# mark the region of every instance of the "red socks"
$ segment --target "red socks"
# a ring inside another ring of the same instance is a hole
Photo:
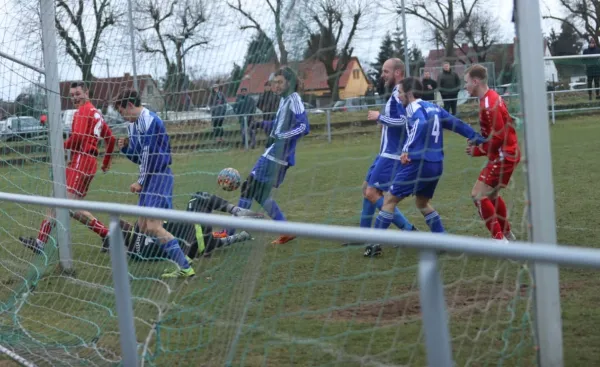
[[[507,233],[511,231],[511,227],[508,218],[507,210],[506,205],[502,197],[498,196],[493,202],[496,211],[497,219],[503,231],[503,233]]]
[[[108,228],[102,223],[98,220],[96,219],[92,219],[86,226],[101,237],[104,238],[108,235]]]
[[[496,239],[501,239],[504,237],[504,233],[500,224],[497,217],[496,212],[494,205],[491,200],[486,197],[474,202],[478,210],[480,216],[484,221],[493,238]]]
[[[37,239],[40,243],[46,244],[48,239],[48,237],[53,228],[53,224],[50,220],[44,219],[41,224]]]

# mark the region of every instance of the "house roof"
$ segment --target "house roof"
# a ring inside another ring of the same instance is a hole
[[[112,99],[114,99],[122,89],[134,87],[134,79],[129,73],[125,73],[122,77],[98,78],[95,79],[90,83],[89,90],[90,99],[97,108],[102,108],[111,103]],[[70,86],[73,81],[62,81],[60,84],[61,106],[61,110],[72,109],[74,108],[70,99]],[[158,86],[150,74],[138,75],[138,90],[143,92],[145,89],[147,84],[151,82],[154,86]]]
[[[509,68],[514,64],[515,58],[515,47],[514,43],[496,44],[490,47],[486,56],[486,62],[493,62],[495,70],[496,76],[499,76],[500,72]],[[466,65],[477,63],[477,52],[471,47],[464,43],[460,48],[455,48],[454,52],[458,61],[455,65],[455,70],[459,75],[463,73]],[[432,72],[432,78],[437,78],[438,69],[442,64],[445,59],[445,49],[430,50],[426,61],[425,70]],[[544,48],[547,48],[547,43],[544,39]]]
[[[307,60],[297,64],[297,73],[303,84],[304,91],[326,90],[330,89],[327,83],[328,77],[324,66],[321,62],[314,60]],[[238,93],[241,88],[247,88],[249,94],[261,94],[264,90],[264,84],[269,80],[271,76],[277,69],[275,63],[269,63],[265,64],[249,64],[246,68],[243,78],[238,89]],[[345,88],[348,83],[353,69],[357,64],[364,76],[364,71],[357,57],[352,57],[349,62],[348,66],[340,77],[339,84],[339,88]],[[334,67],[337,67],[337,58],[334,62]]]

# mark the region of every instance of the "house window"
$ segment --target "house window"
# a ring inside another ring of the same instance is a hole
[[[149,95],[153,95],[153,86],[147,86],[147,94]]]
[[[353,75],[353,79],[359,79],[360,74],[360,70],[356,69],[355,69],[352,71]]]

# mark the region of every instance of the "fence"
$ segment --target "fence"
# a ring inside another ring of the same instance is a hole
[[[549,144],[548,103],[544,90],[543,61],[539,46],[542,42],[539,6],[517,1],[518,26],[522,92],[519,96],[527,122],[524,126],[528,161],[528,182],[530,189],[528,193],[527,209],[529,214],[532,244],[520,242],[507,244],[470,237],[406,232],[399,233],[303,223],[278,223],[222,217],[170,210],[147,209],[134,206],[90,201],[86,202],[66,200],[65,167],[61,125],[50,123],[50,139],[54,198],[0,192],[0,198],[3,202],[57,207],[59,256],[62,268],[67,271],[74,270],[70,236],[69,209],[79,209],[110,214],[110,234],[113,246],[111,253],[111,266],[119,325],[118,329],[123,365],[136,366],[141,363],[136,341],[129,272],[119,224],[119,216],[131,215],[227,227],[232,226],[271,233],[282,233],[333,240],[377,242],[387,246],[402,246],[419,249],[419,291],[424,326],[428,365],[444,367],[453,365],[446,306],[436,251],[446,251],[515,259],[533,262],[535,282],[536,334],[539,339],[539,363],[543,366],[561,366],[563,357],[557,264],[600,268],[600,251],[588,249],[556,246],[556,235],[554,205],[548,198],[554,197]],[[41,5],[45,81],[47,90],[49,121],[60,121],[60,96],[56,49],[54,1],[42,0]],[[229,364],[243,330],[245,312],[241,322],[226,346]],[[326,110],[328,139],[331,140],[331,110]],[[129,7],[130,36],[133,43],[132,15]],[[132,46],[131,58],[135,61],[135,50]],[[27,298],[27,290],[17,297]],[[550,113],[555,114],[558,110],[551,106]],[[137,85],[137,75],[134,67],[134,80]],[[554,107],[554,92],[550,97]]]
[[[444,367],[453,366],[445,298],[440,274],[438,270],[437,257],[439,251],[453,252],[534,262],[540,266],[549,266],[541,264],[553,264],[600,269],[600,250],[563,246],[553,244],[517,242],[506,244],[491,240],[470,237],[450,235],[441,236],[429,233],[401,232],[384,231],[315,224],[284,222],[269,223],[266,227],[263,220],[232,218],[214,215],[159,209],[151,209],[134,206],[109,203],[60,199],[0,193],[0,200],[10,202],[74,210],[85,210],[110,214],[111,257],[112,269],[119,322],[120,338],[124,366],[136,366],[140,363],[137,351],[131,299],[131,295],[124,242],[119,225],[119,216],[130,215],[174,221],[226,227],[233,226],[243,229],[261,231],[275,234],[282,233],[328,240],[375,242],[385,246],[394,247],[401,246],[420,250],[419,267],[419,277],[420,299],[424,323],[428,361],[429,365]]]

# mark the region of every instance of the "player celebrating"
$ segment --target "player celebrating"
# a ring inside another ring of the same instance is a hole
[[[199,253],[208,258],[214,249],[253,239],[251,235],[245,231],[218,240],[212,236],[212,227],[181,222],[164,222],[163,227],[186,245],[183,249],[189,263]],[[129,256],[137,260],[154,260],[168,258],[163,248],[152,238],[140,233],[138,227],[131,224],[124,220],[120,220],[120,226],[122,230]],[[264,218],[264,215],[232,205],[224,199],[206,192],[196,192],[188,203],[187,211],[193,212],[210,213],[214,210],[232,214],[237,217],[256,218]],[[102,251],[108,251],[108,242]]]
[[[290,67],[283,67],[276,72],[272,84],[273,92],[281,98],[278,110],[273,121],[269,139],[271,143],[263,154],[258,160],[241,188],[241,197],[237,206],[246,209],[250,209],[253,200],[257,201],[272,219],[282,221],[287,220],[271,195],[272,188],[278,188],[283,182],[288,168],[295,165],[295,151],[298,140],[309,133],[310,128],[307,114],[300,96],[297,92],[298,86],[298,77]],[[296,236],[282,235],[271,243],[276,244],[284,244],[294,239]],[[218,238],[233,234],[235,230],[229,229],[213,234]]]
[[[139,200],[138,205],[143,207],[171,209],[174,178],[170,168],[171,162],[171,152],[168,134],[162,121],[156,114],[141,106],[141,100],[136,90],[124,90],[118,96],[115,106],[124,119],[131,122],[128,129],[128,138],[120,138],[117,143],[121,151],[133,162],[139,165],[140,174],[138,180],[130,185],[130,191],[139,194]],[[164,228],[160,219],[154,219],[140,217],[137,223],[141,232],[159,239],[161,249],[165,252],[166,256],[178,265],[177,270],[165,272],[162,277],[166,278],[193,277],[195,273],[182,251],[176,238]]]
[[[427,224],[432,232],[441,233],[445,232],[441,219],[437,211],[430,204],[439,180],[443,172],[443,162],[444,158],[442,129],[451,130],[467,138],[475,144],[479,144],[485,140],[467,124],[452,116],[448,112],[436,105],[420,99],[423,89],[421,82],[415,78],[409,77],[400,82],[398,95],[401,102],[406,108],[408,120],[406,125],[407,139],[402,149],[401,160],[402,166],[394,179],[389,191],[385,193],[384,204],[375,222],[375,228],[386,229],[390,226],[395,206],[403,199],[412,195],[416,196],[415,205],[424,217]],[[369,245],[365,251],[365,256],[379,255],[381,251],[380,245]]]
[[[370,228],[372,224],[372,218],[376,208],[381,209],[384,200],[383,193],[388,190],[400,165],[400,151],[405,139],[406,110],[398,98],[398,84],[404,77],[404,64],[399,58],[391,58],[386,61],[382,68],[382,76],[388,88],[393,88],[393,92],[386,104],[383,115],[377,111],[368,111],[368,121],[375,121],[382,125],[382,133],[380,151],[367,173],[363,188],[364,197],[360,223],[360,227]],[[393,223],[399,228],[405,230],[417,230],[401,212],[398,208],[394,208]]]
[[[481,172],[471,194],[480,216],[484,221],[493,238],[500,240],[515,240],[508,219],[506,204],[499,194],[499,190],[507,186],[514,171],[520,160],[520,152],[517,135],[510,115],[504,102],[497,92],[488,87],[487,78],[487,69],[481,65],[475,64],[468,68],[464,77],[466,90],[472,96],[480,99],[480,117],[481,134],[489,140],[478,146],[469,146],[465,149],[467,154],[474,157],[487,156],[488,162]]]
[[[87,87],[84,82],[73,82],[70,87],[70,93],[73,105],[77,108],[73,118],[71,135],[64,143],[64,150],[71,150],[71,159],[66,169],[67,198],[72,199],[82,199],[86,196],[90,185],[97,171],[98,142],[101,137],[106,143],[104,160],[101,168],[104,173],[109,170],[115,143],[115,139],[110,129],[104,120],[101,113],[93,105],[90,101]],[[49,210],[46,218],[42,222],[37,238],[28,238],[20,237],[21,242],[36,253],[43,250],[54,225],[55,210]],[[78,210],[70,213],[71,216],[99,235],[103,239],[107,237],[108,229],[88,211]]]

